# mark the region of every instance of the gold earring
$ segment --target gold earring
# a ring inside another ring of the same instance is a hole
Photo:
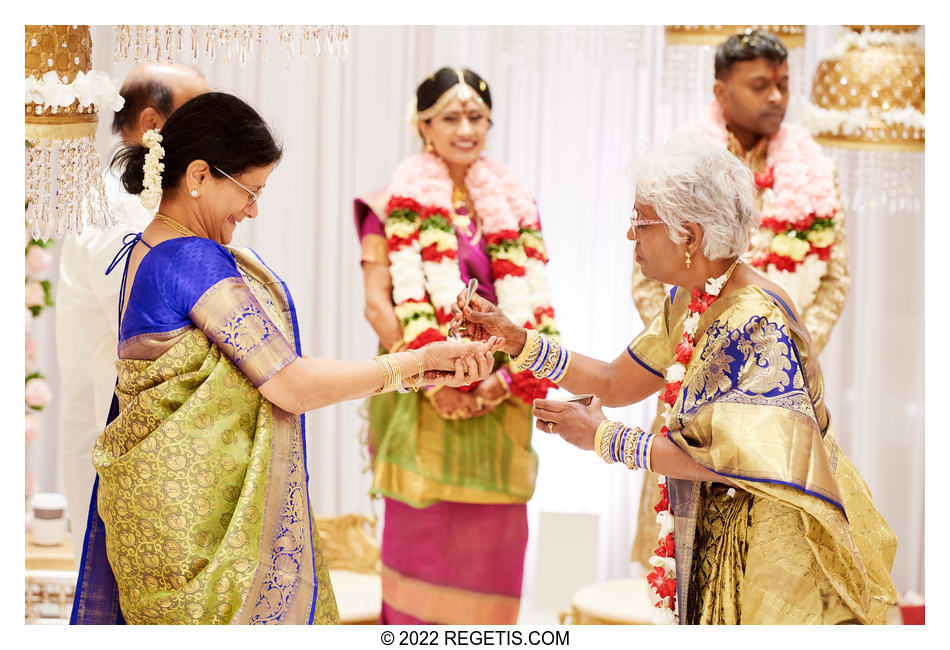
[[[425,144],[424,150],[427,152],[431,153],[434,151],[434,147],[432,143],[427,141]]]
[[[686,267],[688,270],[691,266],[691,259],[690,252],[687,250],[685,254],[686,260]]]
[[[196,198],[199,196],[198,190],[196,189],[192,189],[190,192],[191,197]]]

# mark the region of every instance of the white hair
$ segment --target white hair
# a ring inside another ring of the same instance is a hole
[[[679,243],[683,241],[687,232],[683,224],[691,221],[703,229],[703,252],[708,260],[724,259],[741,255],[748,250],[751,231],[759,224],[759,214],[756,204],[753,174],[745,165],[726,149],[699,136],[688,134],[676,136],[666,145],[645,154],[637,164],[635,175],[637,201],[650,206],[668,226],[672,241]]]

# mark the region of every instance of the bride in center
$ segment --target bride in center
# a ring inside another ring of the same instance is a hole
[[[368,444],[374,473],[371,493],[385,498],[382,556],[383,623],[510,624],[517,623],[528,529],[525,504],[534,491],[538,458],[531,445],[531,402],[544,396],[552,383],[511,367],[507,355],[498,354],[493,373],[484,382],[462,389],[431,387],[404,394],[384,395],[370,399]],[[478,281],[477,294],[497,306],[513,321],[556,337],[545,269],[546,258],[536,204],[531,194],[506,166],[483,155],[491,122],[492,98],[486,81],[470,70],[445,67],[424,79],[417,90],[410,123],[422,140],[423,150],[399,162],[388,186],[355,201],[356,225],[361,242],[367,319],[379,337],[381,348],[392,352],[446,338],[456,296],[472,278]]]

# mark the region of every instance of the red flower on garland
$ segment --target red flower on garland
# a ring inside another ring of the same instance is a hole
[[[535,311],[534,316],[536,321],[540,322],[542,316],[546,315],[554,319],[554,310],[552,305],[547,307],[538,307]]]
[[[788,222],[782,221],[774,217],[763,217],[760,223],[760,227],[769,229],[778,234],[785,233],[788,229]]]
[[[808,231],[812,226],[817,217],[815,213],[812,213],[792,223],[795,230],[802,231]]]
[[[453,317],[452,311],[445,307],[444,307],[437,310],[436,314],[436,318],[437,322],[441,325],[447,323],[451,321]]]
[[[423,261],[432,262],[440,262],[446,259],[456,259],[457,255],[455,249],[448,249],[440,250],[437,244],[432,244],[422,249],[420,253]]]
[[[519,240],[519,233],[515,230],[501,230],[493,233],[485,233],[485,237],[487,245],[494,245],[508,240],[512,240],[516,241]]]
[[[668,495],[665,490],[661,492],[661,498],[654,507],[655,512],[659,513],[664,511],[668,509],[669,505]]]
[[[676,585],[675,581],[666,577],[665,568],[661,567],[656,567],[647,577],[647,581],[654,589],[657,594],[663,599],[671,596],[675,596],[676,590]]]
[[[799,263],[799,262],[787,256],[780,255],[773,252],[767,256],[767,263],[775,266],[777,270],[788,271],[795,271]]]
[[[419,238],[419,234],[417,230],[408,237],[404,238],[394,235],[390,236],[387,240],[388,251],[396,251],[412,244],[413,241],[417,241]]]
[[[775,179],[774,176],[774,166],[764,169],[754,174],[754,180],[758,188],[763,189],[768,189],[773,187]]]
[[[420,217],[422,221],[433,217],[442,217],[447,221],[451,220],[446,210],[439,207],[427,206],[421,210]]]
[[[682,382],[676,382],[674,383],[668,383],[665,385],[665,389],[661,397],[661,399],[672,407],[675,404]]]
[[[677,360],[680,364],[687,365],[694,351],[694,347],[691,342],[684,340],[679,343],[675,351]]]
[[[543,253],[539,250],[534,248],[525,247],[524,251],[527,257],[537,259],[543,262],[547,262],[547,259]]]
[[[671,558],[675,557],[675,543],[673,534],[669,534],[660,541],[658,546],[654,553],[657,556]]]
[[[828,246],[819,248],[813,245],[811,246],[810,253],[816,254],[821,260],[826,261],[830,259],[831,250],[834,244]]]
[[[545,398],[549,389],[557,386],[548,379],[537,379],[529,370],[525,370],[515,373],[511,373],[512,382],[510,388],[511,394],[529,405],[533,403],[534,399],[541,399]]]
[[[504,259],[499,259],[491,262],[492,273],[495,280],[499,280],[508,276],[524,276],[527,270],[523,267]]]
[[[404,209],[409,210],[418,214],[422,209],[420,204],[411,198],[398,196],[392,196],[387,205],[387,214],[392,212],[394,210]]]
[[[439,331],[438,329],[430,327],[420,333],[407,347],[410,349],[417,349],[431,342],[445,340],[443,335]]]
[[[692,295],[692,299],[688,307],[690,312],[696,312],[703,314],[706,310],[717,298],[717,296],[707,293],[700,294],[699,289],[693,289]]]

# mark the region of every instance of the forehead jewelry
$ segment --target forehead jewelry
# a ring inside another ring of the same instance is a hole
[[[458,83],[446,90],[431,107],[423,111],[416,113],[415,117],[417,122],[427,120],[441,113],[445,108],[453,99],[457,99],[463,103],[469,100],[474,100],[486,113],[486,117],[490,117],[490,110],[480,95],[465,81],[462,69],[455,69],[458,79]],[[487,87],[483,80],[478,84],[483,92]]]

